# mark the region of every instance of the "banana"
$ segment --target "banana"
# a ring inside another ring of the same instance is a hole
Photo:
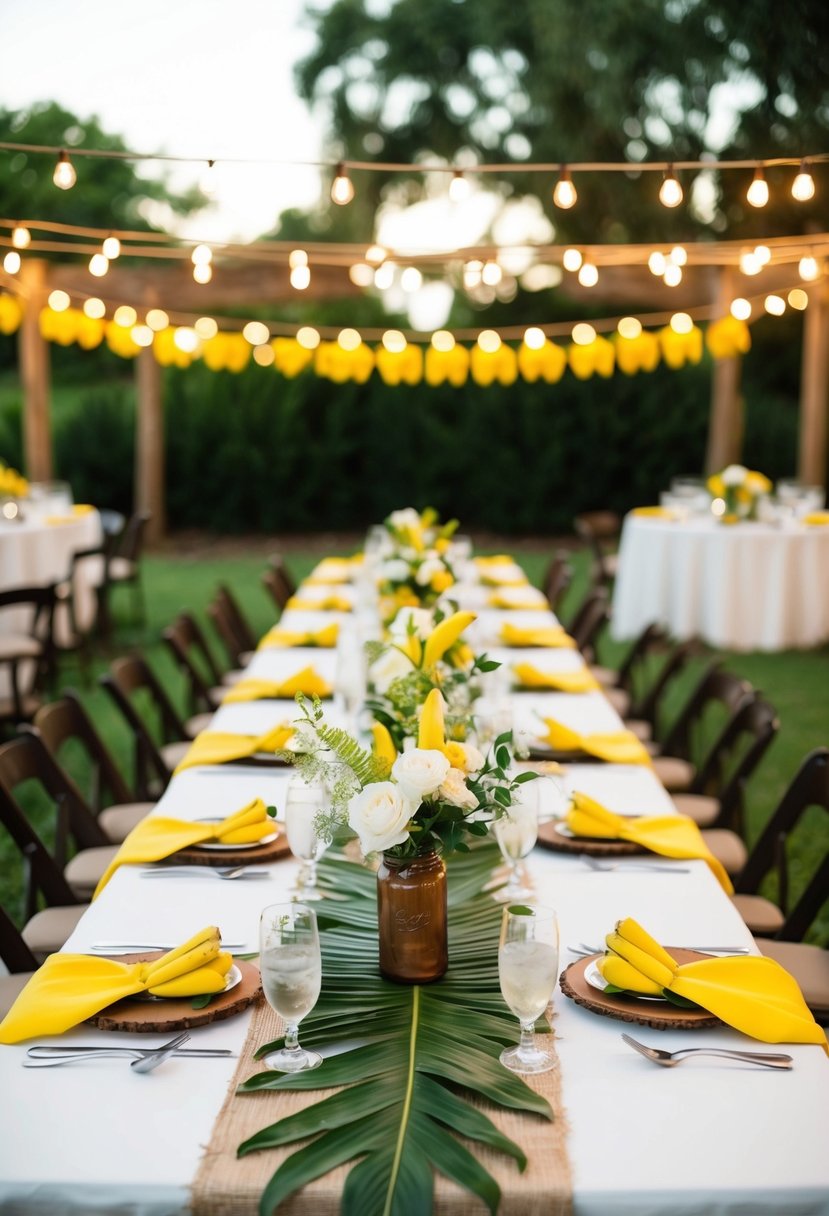
[[[606,980],[611,984],[621,989],[652,995],[661,995],[663,990],[657,983],[647,978],[626,960],[615,954],[609,953],[597,961],[597,968]]]
[[[148,980],[154,985],[164,983],[197,968],[201,967],[215,959],[220,952],[220,939],[218,936],[203,942],[173,960],[167,960],[165,956],[151,964],[148,969]]]
[[[373,747],[373,752],[379,759],[386,760],[390,767],[397,758],[397,750],[387,728],[382,723],[376,722],[372,725]]]
[[[619,955],[650,980],[657,984],[661,988],[669,987],[674,979],[676,969],[675,964],[669,967],[639,947],[628,941],[617,933],[613,932],[607,935],[606,943],[610,950]]]
[[[433,689],[428,695],[423,705],[420,718],[418,738],[418,747],[422,749],[429,749],[442,750],[445,742],[444,727],[443,698],[439,689]]]
[[[285,747],[287,743],[294,733],[293,728],[284,724],[280,724],[259,738],[258,743],[257,750],[268,752],[275,752]]]
[[[210,965],[211,969],[218,972],[223,975],[227,974],[233,964],[233,958],[231,953],[226,951],[221,951],[214,961]]]
[[[428,671],[440,660],[448,649],[457,641],[468,626],[477,619],[476,614],[468,611],[459,611],[441,621],[427,638],[423,653],[423,669]]]
[[[183,975],[161,983],[156,983],[147,990],[153,995],[168,997],[186,997],[219,992],[223,991],[226,985],[226,974],[216,970],[212,967],[205,966],[188,972]]]
[[[193,936],[181,945],[165,953],[162,957],[147,965],[149,970],[163,964],[171,963],[194,948],[207,941],[211,941],[215,939],[218,944],[221,940],[221,934],[218,926],[208,926]]]
[[[653,938],[647,933],[641,925],[632,918],[628,917],[617,922],[615,928],[616,932],[627,941],[645,951],[664,965],[672,969],[676,967],[676,960]]]

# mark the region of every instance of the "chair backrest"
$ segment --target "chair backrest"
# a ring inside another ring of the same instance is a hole
[[[742,832],[745,787],[779,730],[780,725],[775,709],[753,690],[736,708],[715,740],[693,779],[691,792],[707,794],[718,798],[720,805],[719,815],[709,826],[713,828],[727,827],[738,832]]]
[[[593,555],[594,563],[594,576],[601,580],[609,581],[612,576],[604,558],[617,547],[621,531],[621,517],[613,511],[598,510],[582,513],[576,516],[573,521],[575,533],[588,545]]]
[[[223,604],[229,620],[238,639],[242,651],[256,649],[257,639],[252,628],[243,613],[237,599],[226,584],[219,584],[216,591],[216,601]]]
[[[663,628],[654,622],[645,627],[632,644],[618,670],[618,676],[617,685],[629,693],[633,691],[634,678],[638,669],[649,660],[652,655],[665,649],[667,642],[667,636]]]
[[[764,878],[773,871],[777,871],[779,884],[778,899],[785,916],[784,924],[775,936],[781,940],[800,941],[829,896],[829,850],[823,845],[823,856],[794,907],[788,912],[789,882],[786,845],[789,836],[807,810],[817,806],[829,815],[829,748],[818,748],[807,756],[759,836],[735,885],[738,894],[756,892]]]
[[[33,728],[24,728],[24,733],[0,747],[0,819],[26,862],[26,910],[27,920],[37,909],[37,896],[42,893],[50,904],[73,904],[77,902],[63,877],[62,869],[67,859],[69,840],[81,848],[102,846],[109,843],[74,783],[61,772]],[[55,817],[55,846],[50,853],[32,826],[15,792],[24,782],[36,784],[41,800],[44,796],[51,802]]]
[[[184,725],[146,661],[137,656],[115,660],[111,665],[109,671],[100,677],[100,682],[121,712],[132,732],[134,745],[135,788],[139,799],[149,799],[152,795],[150,784],[154,776],[166,785],[172,774],[165,762],[146,722],[135,706],[133,699],[135,693],[143,690],[148,693],[153,710],[158,714],[163,741],[183,740],[187,737]]]
[[[207,616],[212,622],[220,639],[224,646],[232,667],[237,668],[241,666],[240,657],[245,649],[240,644],[230,621],[224,603],[215,598],[208,605],[206,609]]]
[[[110,573],[110,564],[114,549],[114,539],[105,535],[103,543],[99,546],[73,551],[68,577],[70,596],[68,606],[72,633],[76,636],[83,636],[96,631],[107,633],[109,628],[108,607],[111,578]],[[85,575],[94,592],[96,599],[96,610],[90,622],[85,628],[77,613],[76,596],[78,589],[78,580]],[[85,572],[83,566],[88,566]]]
[[[571,584],[573,576],[573,568],[566,554],[558,551],[554,556],[547,568],[542,583],[542,589],[548,601],[552,611],[556,611]]]
[[[297,590],[297,583],[295,578],[289,568],[282,555],[278,553],[274,553],[269,557],[268,562],[269,566],[281,579],[288,592],[289,596],[295,594]]]
[[[654,724],[654,736],[660,738],[661,705],[663,697],[672,681],[679,676],[693,656],[698,653],[698,643],[692,639],[685,642],[677,643],[670,647],[666,657],[655,677],[639,693],[634,690],[631,702],[630,717],[644,719]]]
[[[178,615],[175,622],[181,639],[186,645],[188,652],[201,663],[212,686],[221,684],[223,673],[213,654],[204,631],[195,616],[190,613],[181,611]]]
[[[599,633],[609,620],[608,599],[606,590],[601,587],[594,587],[588,593],[570,625],[568,631],[576,642],[578,648],[588,662],[594,662],[596,657],[596,641]]]
[[[187,680],[189,701],[194,713],[198,708],[210,712],[213,708],[210,698],[210,688],[204,675],[197,666],[191,651],[192,635],[187,621],[178,617],[172,624],[163,630],[162,637],[175,662]]]
[[[96,817],[108,803],[106,795],[115,803],[134,802],[134,796],[116,765],[109,751],[77,695],[70,690],[65,690],[60,700],[43,705],[34,718],[34,723],[43,742],[53,758],[66,772],[66,765],[61,760],[61,754],[65,746],[71,742],[80,745],[90,770],[90,784],[87,802]]]
[[[8,671],[13,711],[16,720],[21,721],[26,717],[23,701],[23,691],[20,686],[19,669],[21,663],[35,662],[35,673],[32,687],[36,688],[53,679],[55,668],[54,623],[56,603],[56,585],[21,587],[0,591],[0,613],[5,609],[31,609],[31,619],[27,629],[16,628],[17,633],[25,633],[39,643],[40,652],[37,657],[10,654],[0,661]]]
[[[143,546],[145,530],[151,518],[151,513],[147,511],[138,511],[131,515],[120,537],[117,547],[117,555],[136,565],[141,557]]]
[[[16,926],[2,906],[0,906],[0,958],[10,973],[22,973],[36,970],[38,965],[36,960]]]
[[[753,693],[752,685],[735,674],[724,670],[721,660],[713,660],[706,669],[685,703],[664,739],[662,749],[665,754],[692,760],[695,749],[702,746],[700,739],[702,721],[711,707],[717,704],[721,712],[730,717],[744,700]]]
[[[287,583],[277,569],[269,567],[260,576],[261,583],[270,596],[279,612],[283,611],[291,597],[292,593]]]
[[[113,509],[99,508],[99,514],[103,531],[106,538],[111,541],[117,541],[122,534],[126,523],[126,517],[120,512]]]

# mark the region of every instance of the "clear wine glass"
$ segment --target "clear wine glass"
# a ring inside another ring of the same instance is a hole
[[[499,972],[501,991],[505,1001],[520,1023],[520,1042],[516,1047],[504,1049],[500,1056],[501,1063],[512,1071],[524,1074],[536,1074],[548,1071],[556,1066],[556,1059],[551,1050],[536,1046],[534,1035],[535,1022],[544,1012],[553,994],[557,980],[559,952],[559,933],[557,915],[553,909],[541,906],[508,905],[504,908],[499,948]]]
[[[322,1062],[322,1057],[299,1046],[298,1024],[315,1006],[321,990],[321,955],[316,915],[310,907],[296,903],[273,904],[263,909],[260,919],[260,965],[263,990],[268,1003],[286,1022],[285,1047],[264,1057],[264,1063],[273,1070],[290,1073],[317,1068]]]
[[[327,849],[329,841],[321,836],[317,829],[317,816],[329,806],[330,795],[323,781],[307,782],[295,773],[289,782],[286,796],[285,817],[287,839],[292,855],[303,863],[300,870],[295,898],[304,902],[315,901],[324,898],[317,886],[316,863]]]
[[[503,857],[510,867],[509,881],[505,889],[496,893],[496,898],[511,902],[532,897],[533,891],[526,884],[522,861],[532,850],[537,840],[539,808],[537,782],[533,781],[521,786],[515,796],[516,800],[503,816],[493,822],[493,831]]]

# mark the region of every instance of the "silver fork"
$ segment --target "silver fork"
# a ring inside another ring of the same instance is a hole
[[[664,874],[677,874],[690,872],[690,868],[684,867],[678,867],[636,862],[614,862],[602,861],[590,855],[581,854],[580,859],[589,869],[600,872],[625,871],[641,871],[656,872]]]
[[[130,1061],[130,1067],[134,1072],[143,1074],[151,1072],[175,1054],[176,1050],[191,1039],[188,1031],[183,1031],[180,1035],[173,1039],[169,1043],[139,1059]]]
[[[780,1053],[745,1052],[736,1050],[709,1048],[688,1048],[673,1052],[646,1046],[626,1034],[622,1034],[623,1041],[651,1061],[664,1067],[674,1067],[685,1059],[697,1055],[704,1055],[736,1060],[780,1070],[788,1070],[792,1068],[793,1060],[791,1056]]]
[[[79,1050],[71,1054],[48,1059],[33,1055],[34,1048],[26,1053],[31,1058],[23,1061],[23,1067],[34,1068],[54,1067],[78,1062],[82,1060],[106,1058],[122,1058],[125,1051],[136,1057],[131,1060],[131,1066],[140,1072],[149,1072],[172,1055],[190,1039],[189,1032],[184,1031],[157,1049],[144,1050],[116,1048],[104,1048],[88,1052]]]
[[[156,1049],[121,1047],[79,1045],[72,1047],[64,1047],[49,1045],[34,1045],[27,1050],[27,1057],[32,1060],[59,1063],[76,1058],[93,1058],[101,1056],[113,1058],[121,1058],[125,1057],[139,1059]],[[176,1056],[196,1058],[235,1058],[236,1053],[229,1049],[185,1048],[176,1049]]]
[[[145,869],[140,872],[143,878],[168,878],[217,877],[224,880],[251,879],[260,879],[270,877],[270,872],[262,869],[252,869],[244,865],[222,869],[202,866],[182,867],[166,867],[158,869]]]

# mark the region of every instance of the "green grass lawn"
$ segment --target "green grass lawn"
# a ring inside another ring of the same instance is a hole
[[[214,635],[204,611],[219,581],[229,584],[239,599],[257,634],[274,622],[274,606],[258,581],[265,564],[262,556],[242,553],[236,556],[194,557],[167,555],[145,557],[144,576],[148,621],[140,630],[129,622],[131,603],[129,590],[118,590],[113,603],[117,626],[112,655],[138,648],[145,653],[183,712],[185,686],[160,641],[160,632],[182,608],[194,611],[213,639]],[[747,835],[752,843],[806,754],[815,747],[829,745],[829,649],[771,654],[724,654],[730,668],[756,684],[777,709],[782,728],[749,785]],[[106,659],[95,660],[93,682],[87,686],[81,685],[78,664],[70,657],[63,665],[61,685],[76,687],[125,772],[131,769],[130,737],[105,694],[95,686],[95,677],[106,667]],[[829,816],[815,809],[809,812],[791,844],[792,898],[796,896],[829,846]],[[21,909],[18,860],[5,841],[0,839],[0,897],[16,917]],[[566,621],[585,590],[588,570],[581,554],[575,554],[577,576],[565,600],[562,615]],[[548,559],[544,553],[512,546],[532,582],[540,582]],[[707,660],[701,656],[683,675],[672,695],[669,711],[676,708]],[[289,566],[299,581],[318,560],[318,553],[300,552],[288,554]],[[30,798],[27,809],[45,838],[50,838],[49,812]],[[615,664],[626,649],[605,638],[600,645],[601,661]],[[825,908],[810,937],[829,946],[829,908]],[[214,649],[223,667],[230,665],[217,639]]]

